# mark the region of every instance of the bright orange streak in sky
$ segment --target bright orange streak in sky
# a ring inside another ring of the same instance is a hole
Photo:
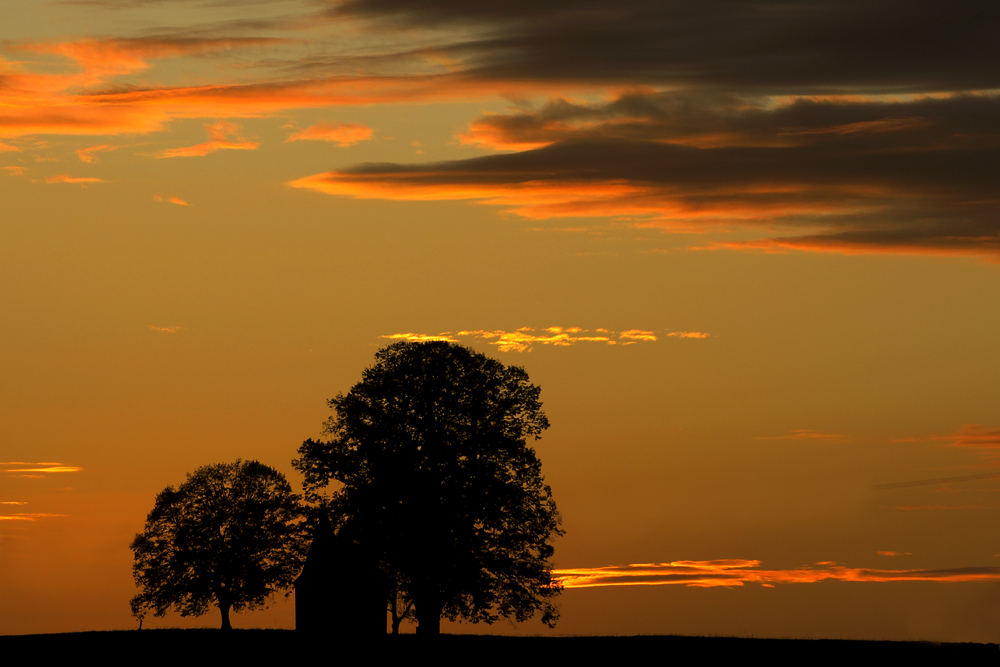
[[[842,254],[846,255],[897,254],[928,255],[964,257],[980,257],[989,262],[998,262],[997,255],[1000,250],[1000,239],[979,239],[975,245],[959,245],[948,247],[901,242],[891,245],[869,245],[839,241],[835,239],[789,238],[771,238],[740,242],[716,242],[703,249],[755,250],[767,253],[780,253],[795,251]]]
[[[553,571],[554,576],[566,588],[678,584],[699,587],[724,587],[741,586],[747,583],[773,584],[798,583],[813,583],[829,580],[861,582],[919,581],[953,582],[974,581],[1000,581],[1000,567],[979,567],[927,570],[889,570],[845,567],[837,565],[817,564],[823,566],[781,570],[759,570],[760,560],[731,559],[707,561],[685,561],[590,568],[561,569]]]

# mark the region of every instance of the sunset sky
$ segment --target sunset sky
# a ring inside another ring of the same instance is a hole
[[[159,492],[202,465],[252,458],[281,470],[300,489],[291,461],[303,439],[319,437],[329,398],[352,387],[379,348],[395,340],[451,339],[528,370],[552,425],[535,446],[564,521],[554,560],[565,584],[559,625],[446,626],[444,631],[558,634],[660,633],[999,642],[1000,624],[1000,7],[997,3],[848,0],[810,2],[343,0],[3,0],[0,40],[0,634],[134,628],[130,544]],[[234,627],[294,627],[291,601],[279,597],[267,611],[234,615]],[[218,626],[216,610],[201,618],[147,619],[145,627]]]

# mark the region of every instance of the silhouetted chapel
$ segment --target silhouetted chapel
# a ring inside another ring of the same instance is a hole
[[[333,530],[328,518],[324,514],[314,530],[313,539],[302,571],[294,583],[295,599],[296,629],[316,633],[362,637],[380,637],[386,635],[387,599],[380,571],[372,559],[364,557],[356,543],[338,536]]]

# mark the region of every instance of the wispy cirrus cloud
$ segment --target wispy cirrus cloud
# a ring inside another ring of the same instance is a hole
[[[99,159],[94,154],[95,152],[106,151],[112,151],[117,150],[121,146],[101,144],[77,150],[78,159],[86,163],[98,163]]]
[[[34,522],[40,519],[63,517],[69,516],[64,514],[48,513],[16,513],[12,514],[0,514],[0,521],[23,521]]]
[[[893,509],[908,511],[935,510],[972,510],[995,509],[998,505],[988,504],[976,504],[954,505],[943,505],[937,504],[935,505],[920,505],[898,506]]]
[[[967,424],[951,435],[945,436],[934,436],[935,440],[948,441],[949,446],[969,448],[980,450],[1000,450],[1000,429],[991,429],[980,424]]]
[[[809,429],[797,429],[788,434],[780,436],[766,436],[756,437],[757,440],[822,440],[843,439],[844,435],[825,433]]]
[[[0,474],[31,479],[43,479],[50,475],[81,472],[83,468],[58,462],[37,462],[9,461],[0,463]]]
[[[374,130],[367,126],[354,123],[333,123],[321,122],[294,133],[288,137],[287,142],[307,140],[332,142],[341,147],[346,147],[372,138]]]
[[[180,326],[168,326],[164,327],[152,325],[148,325],[148,329],[152,331],[166,333],[176,333],[183,330],[186,330],[186,327]]]
[[[170,196],[166,198],[158,194],[153,196],[153,202],[165,202],[183,206],[190,206],[190,204],[177,196]]]
[[[237,124],[227,121],[220,121],[213,124],[204,124],[209,137],[209,141],[196,145],[164,150],[156,155],[161,158],[204,156],[210,153],[220,150],[255,150],[260,146],[259,142],[249,141],[243,137]]]
[[[951,582],[1000,581],[1000,567],[966,567],[962,568],[894,570],[847,567],[826,562],[801,568],[774,570],[760,569],[761,560],[730,559],[706,561],[681,561],[586,568],[553,569],[554,578],[566,588],[579,588],[619,586],[681,585],[695,587],[734,587],[754,583],[770,586],[781,584],[815,583],[824,581],[879,582],[919,581]]]
[[[380,336],[382,338],[415,342],[439,341],[460,342],[464,339],[483,339],[503,352],[524,352],[531,351],[534,345],[549,345],[559,347],[567,347],[582,343],[600,343],[608,345],[631,345],[643,342],[655,342],[658,336],[652,331],[634,329],[617,332],[601,327],[592,331],[577,327],[550,327],[542,329],[523,327],[513,331],[497,330],[466,330],[436,334],[410,333],[399,333]]]
[[[13,165],[3,167],[2,169],[12,176],[16,176],[23,175],[26,171],[25,167]]]
[[[49,184],[65,183],[70,184],[77,184],[85,186],[90,184],[107,182],[102,179],[94,177],[71,177],[73,176],[62,174],[64,175],[57,175],[45,178],[45,182]]]
[[[12,473],[69,473],[78,472],[83,469],[79,467],[60,464],[35,464],[40,467],[18,468],[7,468],[3,472]]]
[[[670,332],[665,335],[669,337],[692,338],[707,338],[711,336],[711,334],[703,332],[691,331],[686,331],[682,332]]]
[[[887,490],[925,486],[940,485],[990,479],[1000,478],[1000,472],[988,473],[927,479],[890,483],[880,484],[872,487],[877,490]]]
[[[5,84],[0,90],[0,136],[13,137],[46,134],[83,135],[112,135],[158,131],[182,111],[179,107],[162,104],[162,97],[149,96],[151,90],[163,90],[162,86],[144,87],[145,96],[136,92],[136,85],[125,86],[133,96],[123,101],[120,96],[123,87],[113,84],[116,78],[126,75],[140,75],[151,67],[150,60],[191,56],[271,45],[285,41],[273,38],[241,37],[206,38],[182,37],[161,37],[94,39],[60,42],[31,43],[7,46],[15,51],[62,57],[67,67],[60,69],[24,61],[11,61],[0,57],[0,68]],[[229,115],[225,113],[201,113],[201,117]],[[182,91],[190,91],[190,86],[182,86]],[[216,105],[217,111],[226,105]]]

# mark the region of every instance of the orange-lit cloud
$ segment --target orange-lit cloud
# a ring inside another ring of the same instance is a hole
[[[46,134],[113,135],[159,132],[179,118],[228,119],[282,115],[296,109],[393,103],[470,100],[508,95],[518,100],[508,112],[482,114],[458,137],[462,143],[518,153],[428,165],[368,165],[300,178],[291,185],[343,196],[405,200],[463,200],[497,206],[532,219],[568,217],[615,217],[637,226],[688,233],[757,230],[762,238],[701,244],[708,248],[769,252],[906,253],[1000,258],[1000,200],[989,177],[1000,149],[1000,100],[992,62],[954,45],[910,45],[912,57],[877,72],[865,64],[878,61],[883,48],[871,27],[856,39],[803,45],[798,37],[831,17],[829,5],[812,5],[794,17],[707,4],[681,12],[670,4],[621,3],[566,21],[564,11],[549,6],[483,12],[450,6],[352,0],[313,16],[309,23],[353,17],[363,38],[334,55],[324,38],[292,39],[305,22],[259,22],[253,31],[282,30],[281,37],[160,37],[96,39],[14,45],[13,50],[49,56],[37,62],[0,59],[0,137]],[[257,148],[258,144],[218,124],[210,126],[208,142],[164,151],[158,157],[202,156],[217,150]],[[372,137],[372,129],[361,125],[320,123],[288,137],[350,145]],[[886,25],[859,7],[837,9],[859,26]],[[404,18],[415,33],[385,31],[384,17]],[[628,43],[605,49],[595,35],[629,34]],[[420,31],[460,25],[451,42]],[[161,59],[189,59],[176,68],[154,69]],[[268,56],[255,61],[247,56],[266,46]],[[935,68],[916,66],[934,55]]]
[[[940,436],[933,438],[939,440],[948,440],[951,446],[987,450],[1000,449],[1000,430],[992,430],[980,424],[967,424],[954,433],[948,436]]]
[[[865,98],[849,102],[799,99],[784,105],[732,95],[646,91],[625,93],[605,103],[585,104],[554,98],[544,107],[483,116],[460,138],[463,142],[520,152],[430,164],[369,164],[300,178],[290,185],[332,195],[405,201],[463,200],[495,206],[530,219],[570,217],[613,217],[643,228],[689,233],[757,230],[763,238],[735,241],[711,240],[701,248],[786,252],[885,253],[978,256],[1000,261],[1000,201],[993,182],[984,177],[1000,144],[1000,122],[979,123],[976,119],[1000,117],[1000,96],[917,98],[904,102]],[[986,147],[979,162],[966,160],[970,150]],[[976,126],[975,139],[962,128]]]
[[[164,150],[156,156],[161,158],[203,156],[219,150],[255,150],[260,143],[247,140],[240,134],[240,129],[237,124],[227,121],[220,121],[213,124],[204,124],[210,140],[206,142],[192,146]]]
[[[248,47],[270,45],[284,41],[266,38],[172,38],[150,37],[144,38],[100,40],[90,39],[74,42],[36,43],[20,46],[22,50],[61,55],[75,62],[80,71],[76,80],[77,85],[100,82],[113,76],[141,71],[150,68],[148,60],[168,58]]]
[[[96,163],[100,161],[92,154],[101,151],[110,151],[117,150],[120,146],[107,145],[101,144],[82,149],[76,151],[80,160],[87,163]]]
[[[818,440],[844,438],[844,436],[837,434],[829,434],[807,429],[798,429],[789,434],[781,436],[763,437],[754,438],[760,440]]]
[[[27,502],[23,501],[0,501],[0,505],[24,505],[28,504]]]
[[[64,514],[44,513],[16,513],[14,514],[6,515],[0,514],[0,521],[27,521],[34,522],[41,518],[63,517],[68,516]]]
[[[201,70],[197,84],[186,82],[172,86],[155,83],[121,85],[116,79],[123,76],[142,77],[152,66],[150,60],[187,57],[295,42],[284,38],[167,38],[149,37],[20,45],[16,49],[64,57],[66,67],[61,71],[0,59],[0,69],[5,85],[0,88],[0,137],[44,134],[109,135],[146,133],[162,130],[175,118],[243,118],[276,115],[294,109],[418,101],[465,99],[495,95],[498,85],[451,74],[412,73],[400,76],[380,74],[382,67],[375,65],[371,71],[345,75],[326,72],[266,75],[247,81],[233,81],[232,69],[221,68],[214,77]],[[403,60],[420,61],[421,56],[403,56]],[[526,89],[542,89],[540,85],[528,83]],[[295,71],[305,63],[289,63]],[[509,84],[500,84],[500,90],[516,87]]]
[[[50,184],[57,183],[79,184],[83,185],[106,182],[102,179],[94,177],[72,177],[68,175],[55,175],[57,176],[46,177],[45,182]]]
[[[341,147],[349,146],[372,138],[374,129],[364,125],[352,123],[331,123],[321,122],[308,128],[295,133],[289,136],[287,141],[314,140],[332,142]]]
[[[981,509],[994,509],[997,505],[979,504],[970,504],[966,505],[926,505],[904,506],[898,506],[893,509],[910,511],[917,510],[958,510]]]
[[[754,560],[732,559],[707,561],[684,561],[589,568],[553,569],[553,576],[566,588],[651,585],[681,585],[697,587],[732,587],[752,583],[766,585],[804,583],[814,583],[828,580],[859,582],[925,581],[947,582],[1000,581],[1000,567],[973,567],[946,569],[891,570],[848,567],[818,562],[816,566],[782,570],[769,570],[757,569],[762,561]]]
[[[996,473],[987,473],[971,475],[929,479],[909,481],[876,485],[873,488],[877,490],[886,490],[915,487],[919,486],[938,485],[988,479],[1000,478],[1000,472]]]
[[[24,175],[25,171],[25,168],[20,166],[6,166],[2,169],[12,176]]]
[[[0,142],[0,152],[21,152],[22,150],[21,148],[7,144],[3,142]]]
[[[711,334],[703,332],[688,331],[686,332],[672,332],[665,334],[669,337],[693,338],[697,339],[701,339],[706,338],[711,336]]]
[[[379,336],[382,338],[412,342],[434,342],[438,341],[449,342],[459,342],[458,339],[452,338],[448,332],[436,335],[430,334],[401,333]]]
[[[150,68],[148,60],[196,55],[271,44],[284,41],[267,38],[223,38],[219,39],[150,37],[133,39],[87,40],[68,42],[27,44],[10,48],[38,53],[62,56],[69,66],[61,72],[46,68],[36,72],[26,68],[28,64],[0,59],[0,68],[5,84],[0,90],[0,136],[20,136],[42,134],[109,135],[152,132],[162,129],[181,110],[162,105],[162,100],[141,99],[123,103],[119,96],[123,88],[112,84],[113,79],[123,75],[140,73]],[[230,114],[201,113],[194,116],[226,116]]]
[[[154,202],[165,202],[183,206],[190,206],[191,204],[176,196],[172,196],[165,198],[159,194],[155,194],[152,198]]]
[[[42,467],[20,468],[10,468],[4,471],[8,473],[66,473],[79,472],[83,468],[76,466],[71,466],[56,463],[52,464],[34,464]]]
[[[655,341],[657,339],[653,332],[635,329],[621,332],[619,336],[622,340],[643,341]],[[671,336],[676,334],[667,334]]]
[[[903,556],[912,555],[912,552],[901,552],[884,550],[882,551],[878,551],[877,554],[878,555],[890,557]]]
[[[152,325],[148,325],[148,328],[153,331],[169,333],[176,333],[182,330],[186,330],[186,327],[180,326],[175,326],[161,327]]]
[[[741,242],[716,242],[702,249],[723,249],[747,251],[758,251],[777,254],[793,251],[861,255],[890,253],[904,255],[924,255],[948,257],[982,257],[994,262],[1000,254],[1000,238],[989,235],[947,234],[944,228],[931,238],[921,239],[896,238],[889,244],[880,244],[862,234],[853,234],[854,238],[845,237],[839,238],[822,236],[788,237]]]
[[[618,333],[602,328],[594,330],[597,335],[583,335],[589,331],[578,327],[550,327],[543,329],[535,329],[528,327],[523,327],[513,331],[493,330],[465,330],[457,332],[446,332],[438,334],[402,333],[379,336],[383,338],[415,342],[438,341],[459,342],[464,338],[477,338],[486,340],[503,352],[529,352],[535,344],[566,347],[581,343],[595,342],[610,345],[627,345],[639,342],[649,342],[657,340],[653,332],[635,329]]]

